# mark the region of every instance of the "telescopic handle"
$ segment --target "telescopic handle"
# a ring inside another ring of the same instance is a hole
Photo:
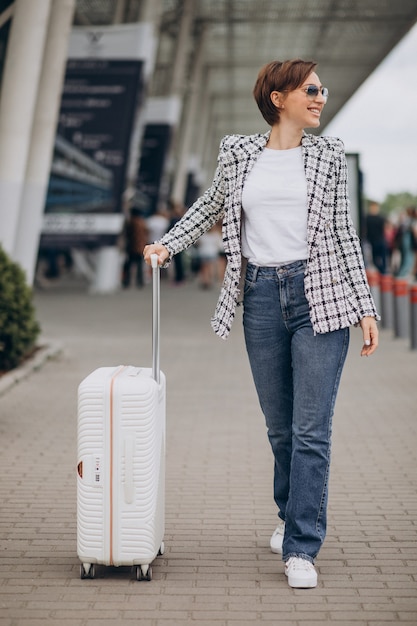
[[[160,384],[160,271],[157,254],[151,254],[152,280],[152,290],[153,294],[152,313],[152,376],[157,383]]]

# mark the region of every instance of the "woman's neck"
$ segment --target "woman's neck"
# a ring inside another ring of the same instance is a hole
[[[301,140],[303,135],[303,131],[287,128],[280,125],[276,125],[272,127],[269,139],[267,145],[268,148],[278,150],[285,150],[295,148],[301,145]]]

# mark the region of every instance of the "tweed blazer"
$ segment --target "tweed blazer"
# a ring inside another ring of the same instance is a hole
[[[351,219],[347,191],[347,165],[342,141],[336,138],[316,136],[304,133],[302,140],[302,152],[307,186],[308,208],[307,233],[308,255],[305,274],[305,292],[310,308],[310,319],[315,333],[325,333],[358,323],[364,316],[372,316],[379,320],[370,291],[365,272],[360,244]],[[267,143],[270,132],[248,136],[232,135],[224,137],[220,145],[217,168],[211,186],[189,209],[183,217],[160,241],[168,250],[171,256],[190,246],[219,219],[223,219],[223,244],[227,259],[227,265],[219,299],[212,321],[212,326],[216,334],[227,339],[243,289],[245,261],[241,253],[242,190],[248,174]]]

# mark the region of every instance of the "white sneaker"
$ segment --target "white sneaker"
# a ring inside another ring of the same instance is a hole
[[[283,540],[285,528],[285,523],[283,520],[279,520],[278,526],[273,533],[270,540],[270,545],[272,553],[282,554],[282,550]]]
[[[313,588],[317,586],[317,573],[313,564],[308,560],[298,557],[290,557],[285,564],[285,574],[288,578],[288,583],[290,587],[297,588]]]

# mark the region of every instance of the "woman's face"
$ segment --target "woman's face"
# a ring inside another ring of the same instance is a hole
[[[281,112],[280,117],[280,123],[285,120],[290,122],[300,128],[317,128],[320,124],[320,115],[327,101],[327,96],[322,93],[323,88],[317,74],[313,71],[300,87],[290,92],[281,94],[279,99]],[[308,87],[316,87],[316,93],[311,88],[312,93],[308,93]]]

